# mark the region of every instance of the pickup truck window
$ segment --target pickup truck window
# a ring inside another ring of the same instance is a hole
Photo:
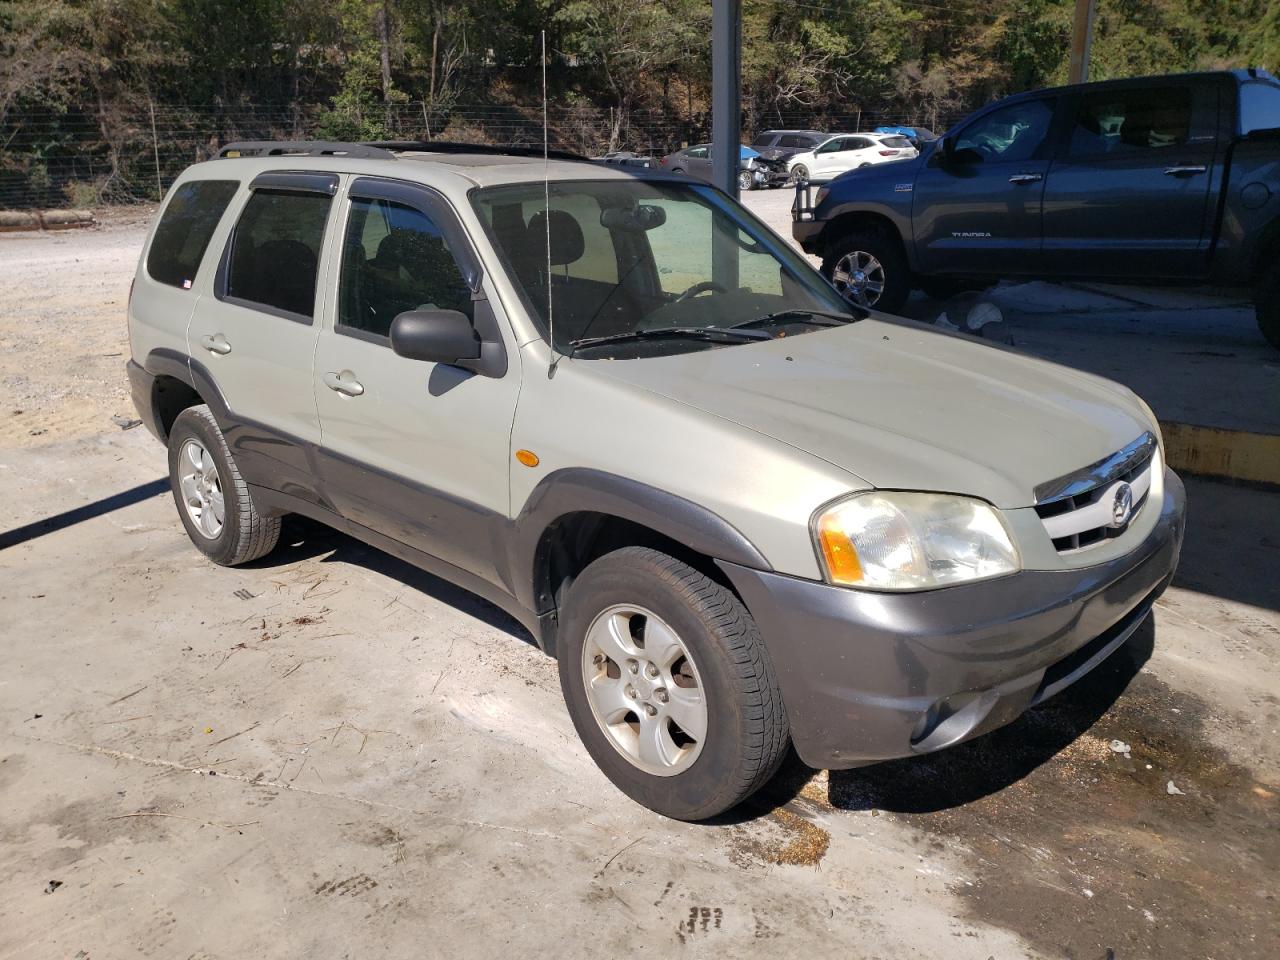
[[[1186,143],[1190,135],[1192,116],[1191,88],[1184,86],[1167,86],[1114,91],[1105,90],[1083,96],[1070,139],[1070,156],[1083,156],[1170,147]]]
[[[427,215],[411,207],[389,201],[358,198],[352,201],[343,247],[337,327],[339,332],[358,331],[378,337],[388,337],[392,320],[400,313],[417,309],[451,309],[472,316],[471,292],[438,228]]]
[[[994,111],[974,121],[957,135],[954,152],[968,162],[1023,161],[1033,158],[1044,142],[1052,120],[1056,101],[1049,98],[1020,101]]]
[[[1267,81],[1260,80],[1245,83],[1240,86],[1240,133],[1245,136],[1255,131],[1280,128],[1280,85]]]

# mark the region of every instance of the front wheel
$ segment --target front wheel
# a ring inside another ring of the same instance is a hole
[[[856,228],[836,240],[825,251],[822,272],[845,297],[857,305],[892,313],[901,309],[911,291],[912,278],[901,244],[887,230],[875,227]]]
[[[806,181],[810,179],[810,174],[809,170],[805,164],[796,164],[792,169],[792,176],[795,181]]]
[[[706,819],[732,808],[769,780],[783,758],[790,732],[772,666],[753,618],[733,593],[681,561],[653,549],[628,546],[591,562],[566,592],[558,653],[561,683],[569,713],[586,748],[606,776],[630,798],[665,816],[690,821]]]
[[[755,183],[753,175],[748,171],[741,171],[738,175],[738,187],[740,191],[749,191],[753,188]]]

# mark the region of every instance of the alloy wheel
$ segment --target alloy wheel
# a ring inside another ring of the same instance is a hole
[[[868,307],[874,306],[882,297],[885,285],[885,274],[884,267],[874,255],[864,251],[854,250],[846,254],[837,261],[833,270],[831,279],[836,288],[847,298],[858,305]]]
[[[210,540],[216,539],[221,533],[225,522],[225,502],[216,463],[205,447],[197,439],[187,439],[183,445],[179,458],[179,485],[184,505],[193,524],[200,534]]]
[[[583,647],[582,676],[591,712],[608,740],[625,759],[642,771],[657,776],[673,776],[684,772],[697,760],[707,735],[708,711],[704,690],[691,654],[677,633],[651,611],[636,605],[616,605],[600,613],[589,626]]]

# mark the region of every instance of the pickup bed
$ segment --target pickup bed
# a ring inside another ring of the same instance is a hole
[[[890,312],[900,309],[913,288],[938,296],[1004,279],[1087,280],[1162,285],[1207,284],[1251,290],[1262,334],[1280,350],[1280,82],[1263,71],[1253,69],[1130,79],[1041,90],[1002,99],[972,114],[915,159],[851,171],[822,186],[799,184],[792,233],[807,253],[822,255],[824,273],[852,300]]]

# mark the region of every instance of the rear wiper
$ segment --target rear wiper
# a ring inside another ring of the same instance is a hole
[[[864,318],[865,314],[858,316],[854,316],[819,310],[799,309],[791,309],[770,314],[732,325],[725,329],[740,330],[766,326],[775,323],[798,320],[820,326],[833,327],[852,323]]]
[[[710,342],[737,343],[768,339],[772,339],[767,333],[742,329],[707,327],[703,328],[685,327],[663,327],[624,332],[610,335],[571,340],[569,345],[575,350],[606,344],[632,342],[653,339],[668,339],[672,338],[701,340]]]

